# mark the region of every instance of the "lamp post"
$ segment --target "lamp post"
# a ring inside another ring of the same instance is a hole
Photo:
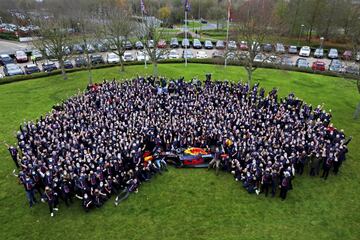
[[[320,49],[322,49],[323,45],[324,37],[320,37]]]
[[[299,46],[300,42],[300,38],[301,38],[302,31],[305,26],[304,24],[301,24],[301,28],[300,31],[297,45]]]

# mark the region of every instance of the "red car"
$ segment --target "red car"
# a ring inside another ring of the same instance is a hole
[[[162,39],[161,41],[160,39],[157,45],[157,48],[166,48],[166,41]]]
[[[312,70],[317,71],[325,71],[325,62],[320,61],[317,61],[313,62],[312,66]]]
[[[243,41],[241,41],[240,44],[239,48],[240,46],[240,50],[247,51],[248,49],[247,42]]]

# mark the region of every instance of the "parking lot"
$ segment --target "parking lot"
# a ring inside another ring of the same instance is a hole
[[[1,53],[5,53],[12,54],[17,50],[31,51],[33,47],[30,43],[16,43],[8,41],[1,41],[0,44],[1,45],[0,49]],[[192,58],[212,58],[215,51],[219,52],[224,55],[224,50],[210,49],[197,49],[189,48],[188,50],[192,52]],[[286,52],[285,54],[277,54],[276,55],[274,51],[264,54],[268,57],[273,56],[271,57],[276,58],[276,64],[279,64],[282,58],[286,57],[290,59],[294,66],[298,58],[301,58],[296,54],[290,54]],[[171,49],[173,53],[176,51],[175,58],[183,58],[183,53],[184,49],[180,47],[180,48]],[[50,60],[44,59],[36,62],[41,71],[43,71],[42,67],[42,63],[51,61],[55,63],[59,69],[59,63],[54,60]],[[126,51],[126,53],[131,53],[134,59],[129,61],[136,61],[139,51],[145,51],[143,50],[136,50],[135,49]],[[75,68],[75,58],[82,55],[80,54],[73,54],[67,57],[72,63]],[[331,60],[327,58],[323,58],[319,61],[325,62],[325,69],[328,71]],[[312,63],[320,59],[318,59],[311,56],[306,58],[309,64],[310,68],[314,64]],[[92,55],[96,55],[100,54],[103,58],[105,63],[109,52],[96,52]],[[346,66],[354,64],[354,61],[342,61],[343,66]],[[30,56],[29,61],[24,63],[17,63],[17,65],[24,69],[25,65],[30,64]],[[170,58],[169,57],[170,48],[165,55],[164,59]],[[3,69],[1,66],[0,71],[1,76],[5,76]],[[8,51],[5,51],[7,47]],[[173,56],[174,59],[174,53]]]

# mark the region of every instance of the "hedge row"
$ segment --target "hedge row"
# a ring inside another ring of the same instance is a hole
[[[278,69],[290,71],[294,71],[308,73],[314,73],[329,76],[346,78],[351,79],[360,79],[360,77],[348,74],[342,74],[329,71],[322,72],[314,71],[310,68],[299,68],[295,67],[278,65],[268,64],[263,63],[257,67],[265,68]],[[28,75],[22,75],[10,77],[5,77],[0,80],[0,85],[15,82],[34,79],[57,75],[62,74],[60,69],[48,73],[44,72],[36,73]],[[207,64],[224,65],[224,59],[188,59],[188,63]],[[166,60],[160,60],[159,63],[163,64],[180,63],[184,63],[184,59],[168,59]],[[92,69],[97,69],[108,68],[112,67],[119,66],[119,64],[103,64],[101,65],[97,65],[92,67]],[[69,73],[81,71],[85,71],[88,69],[84,67],[80,68],[67,69],[66,72]],[[125,62],[124,64],[125,66],[138,65],[143,65],[143,62]],[[229,61],[226,65],[233,66],[242,66],[242,64],[238,62],[233,61]]]

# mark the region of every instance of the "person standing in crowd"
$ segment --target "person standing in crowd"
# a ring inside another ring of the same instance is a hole
[[[5,145],[7,148],[15,164],[15,165],[18,169],[20,168],[18,160],[18,149],[16,147],[8,145],[6,142]]]
[[[52,190],[49,186],[46,186],[45,189],[42,199],[43,202],[47,202],[48,204],[51,217],[55,216],[54,215],[54,211],[58,211],[57,204],[58,206],[58,194]]]

